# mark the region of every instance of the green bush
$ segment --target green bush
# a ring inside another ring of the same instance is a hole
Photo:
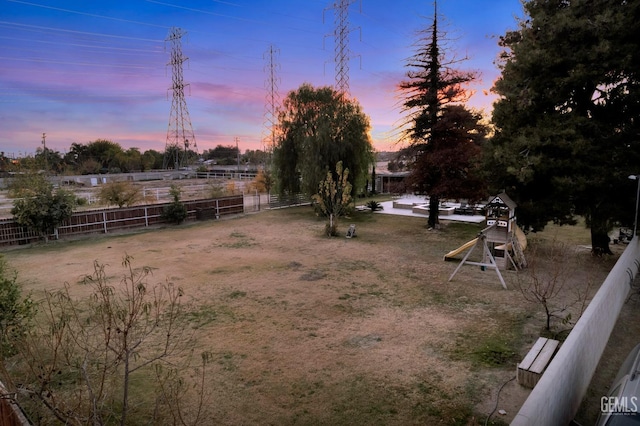
[[[181,223],[186,219],[187,215],[187,208],[183,203],[178,201],[179,202],[173,202],[163,208],[162,218],[168,222],[177,224]]]
[[[4,259],[0,256],[0,360],[15,354],[15,349],[14,345],[27,329],[30,321],[35,314],[35,307],[30,297],[22,298],[21,289],[17,281],[17,273],[13,271],[9,271],[6,263]]]
[[[140,188],[127,181],[115,181],[101,185],[98,196],[103,203],[107,205],[116,205],[120,208],[127,206],[127,207],[131,206],[140,201],[142,197]]]
[[[370,209],[373,213],[373,211],[383,210],[383,206],[379,202],[374,200],[371,200],[366,203],[366,207]]]
[[[11,210],[14,220],[20,225],[39,234],[46,241],[61,223],[70,218],[76,205],[76,198],[74,194],[68,191],[60,189],[55,190],[53,186],[43,175],[33,174],[28,177],[28,181],[33,184],[31,188],[25,189],[22,193],[23,198],[16,199]]]
[[[172,185],[170,190],[170,194],[173,199],[172,203],[164,207],[163,212],[161,217],[168,222],[177,224],[181,223],[186,219],[187,215],[187,209],[185,205],[180,201],[181,189],[176,185]]]

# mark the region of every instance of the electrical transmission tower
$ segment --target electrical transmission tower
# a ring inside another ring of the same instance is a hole
[[[183,63],[189,59],[183,56],[181,41],[186,32],[179,28],[174,27],[170,29],[166,42],[171,42],[171,53],[169,64],[172,68],[172,85],[170,89],[172,92],[172,104],[171,108],[163,164],[163,168],[173,168],[177,169],[188,166],[189,160],[189,150],[197,152],[197,146],[185,99],[184,88],[189,84],[185,84],[183,78]]]
[[[263,141],[263,150],[268,153],[272,153],[276,143],[276,126],[278,118],[277,116],[280,103],[278,88],[279,80],[277,73],[279,66],[277,62],[277,57],[280,51],[271,44],[269,48],[265,53],[264,56],[266,62],[265,67],[266,78],[265,83],[265,88],[266,92],[265,101],[264,125],[262,143]]]
[[[348,10],[350,5],[356,2],[356,0],[337,0],[327,9],[334,9],[334,31],[332,35],[335,40],[335,52],[334,52],[336,91],[346,96],[349,96],[349,61],[351,58],[351,53],[349,47],[349,33],[354,30],[350,26],[348,18]]]

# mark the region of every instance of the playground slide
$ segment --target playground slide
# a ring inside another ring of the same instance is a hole
[[[515,232],[515,236],[517,239],[523,251],[526,249],[527,245],[527,240],[526,236],[522,230],[519,226],[516,226]]]
[[[519,244],[523,251],[526,249],[527,245],[527,240],[526,236],[520,227],[516,226],[515,233],[515,238],[518,240]],[[496,246],[495,249],[501,250],[505,250],[507,247],[509,251],[513,251],[512,250],[511,244],[501,244],[503,245]]]
[[[457,255],[470,248],[477,242],[478,238],[475,238],[456,249],[447,253],[444,257],[445,261],[453,259]],[[526,236],[520,227],[515,227],[515,235],[523,251],[527,248],[527,240]],[[504,250],[506,245],[496,246],[496,249]]]
[[[444,260],[450,260],[450,259],[476,244],[478,240],[478,238],[476,238],[464,244],[458,248],[452,251],[451,251],[444,256]]]

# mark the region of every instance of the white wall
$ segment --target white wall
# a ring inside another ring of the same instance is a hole
[[[579,320],[512,422],[511,426],[540,425],[567,425],[575,416],[588,387],[624,303],[629,293],[631,285],[640,265],[640,239],[636,236],[628,245]]]

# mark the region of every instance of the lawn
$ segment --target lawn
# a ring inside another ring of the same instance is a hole
[[[212,424],[344,425],[363,424],[482,424],[494,407],[497,389],[515,374],[516,365],[539,335],[545,318],[538,306],[525,301],[517,286],[528,272],[503,271],[509,290],[503,290],[495,272],[465,265],[451,282],[446,282],[457,263],[443,261],[443,255],[475,237],[483,225],[444,223],[440,230],[427,230],[426,219],[359,212],[341,222],[341,236],[352,222],[357,228],[357,238],[324,237],[324,223],[308,206],[262,212],[229,219],[192,223],[129,234],[100,236],[4,251],[8,265],[18,271],[18,281],[37,299],[46,290],[60,289],[67,282],[74,297],[87,297],[89,288],[80,281],[93,271],[93,261],[105,264],[113,285],[118,285],[123,255],[132,256],[134,267],[149,267],[153,272],[149,283],[169,281],[181,286],[196,352],[211,352],[213,361],[207,375],[207,417]],[[597,289],[616,259],[592,260],[588,250],[579,247],[590,244],[588,230],[580,226],[548,229],[529,240],[542,254],[555,238],[567,242],[569,249],[564,261],[580,266],[581,274],[576,280]],[[528,393],[514,384],[504,389],[506,416],[493,415],[507,424]],[[134,396],[143,399],[145,385],[138,385]]]

